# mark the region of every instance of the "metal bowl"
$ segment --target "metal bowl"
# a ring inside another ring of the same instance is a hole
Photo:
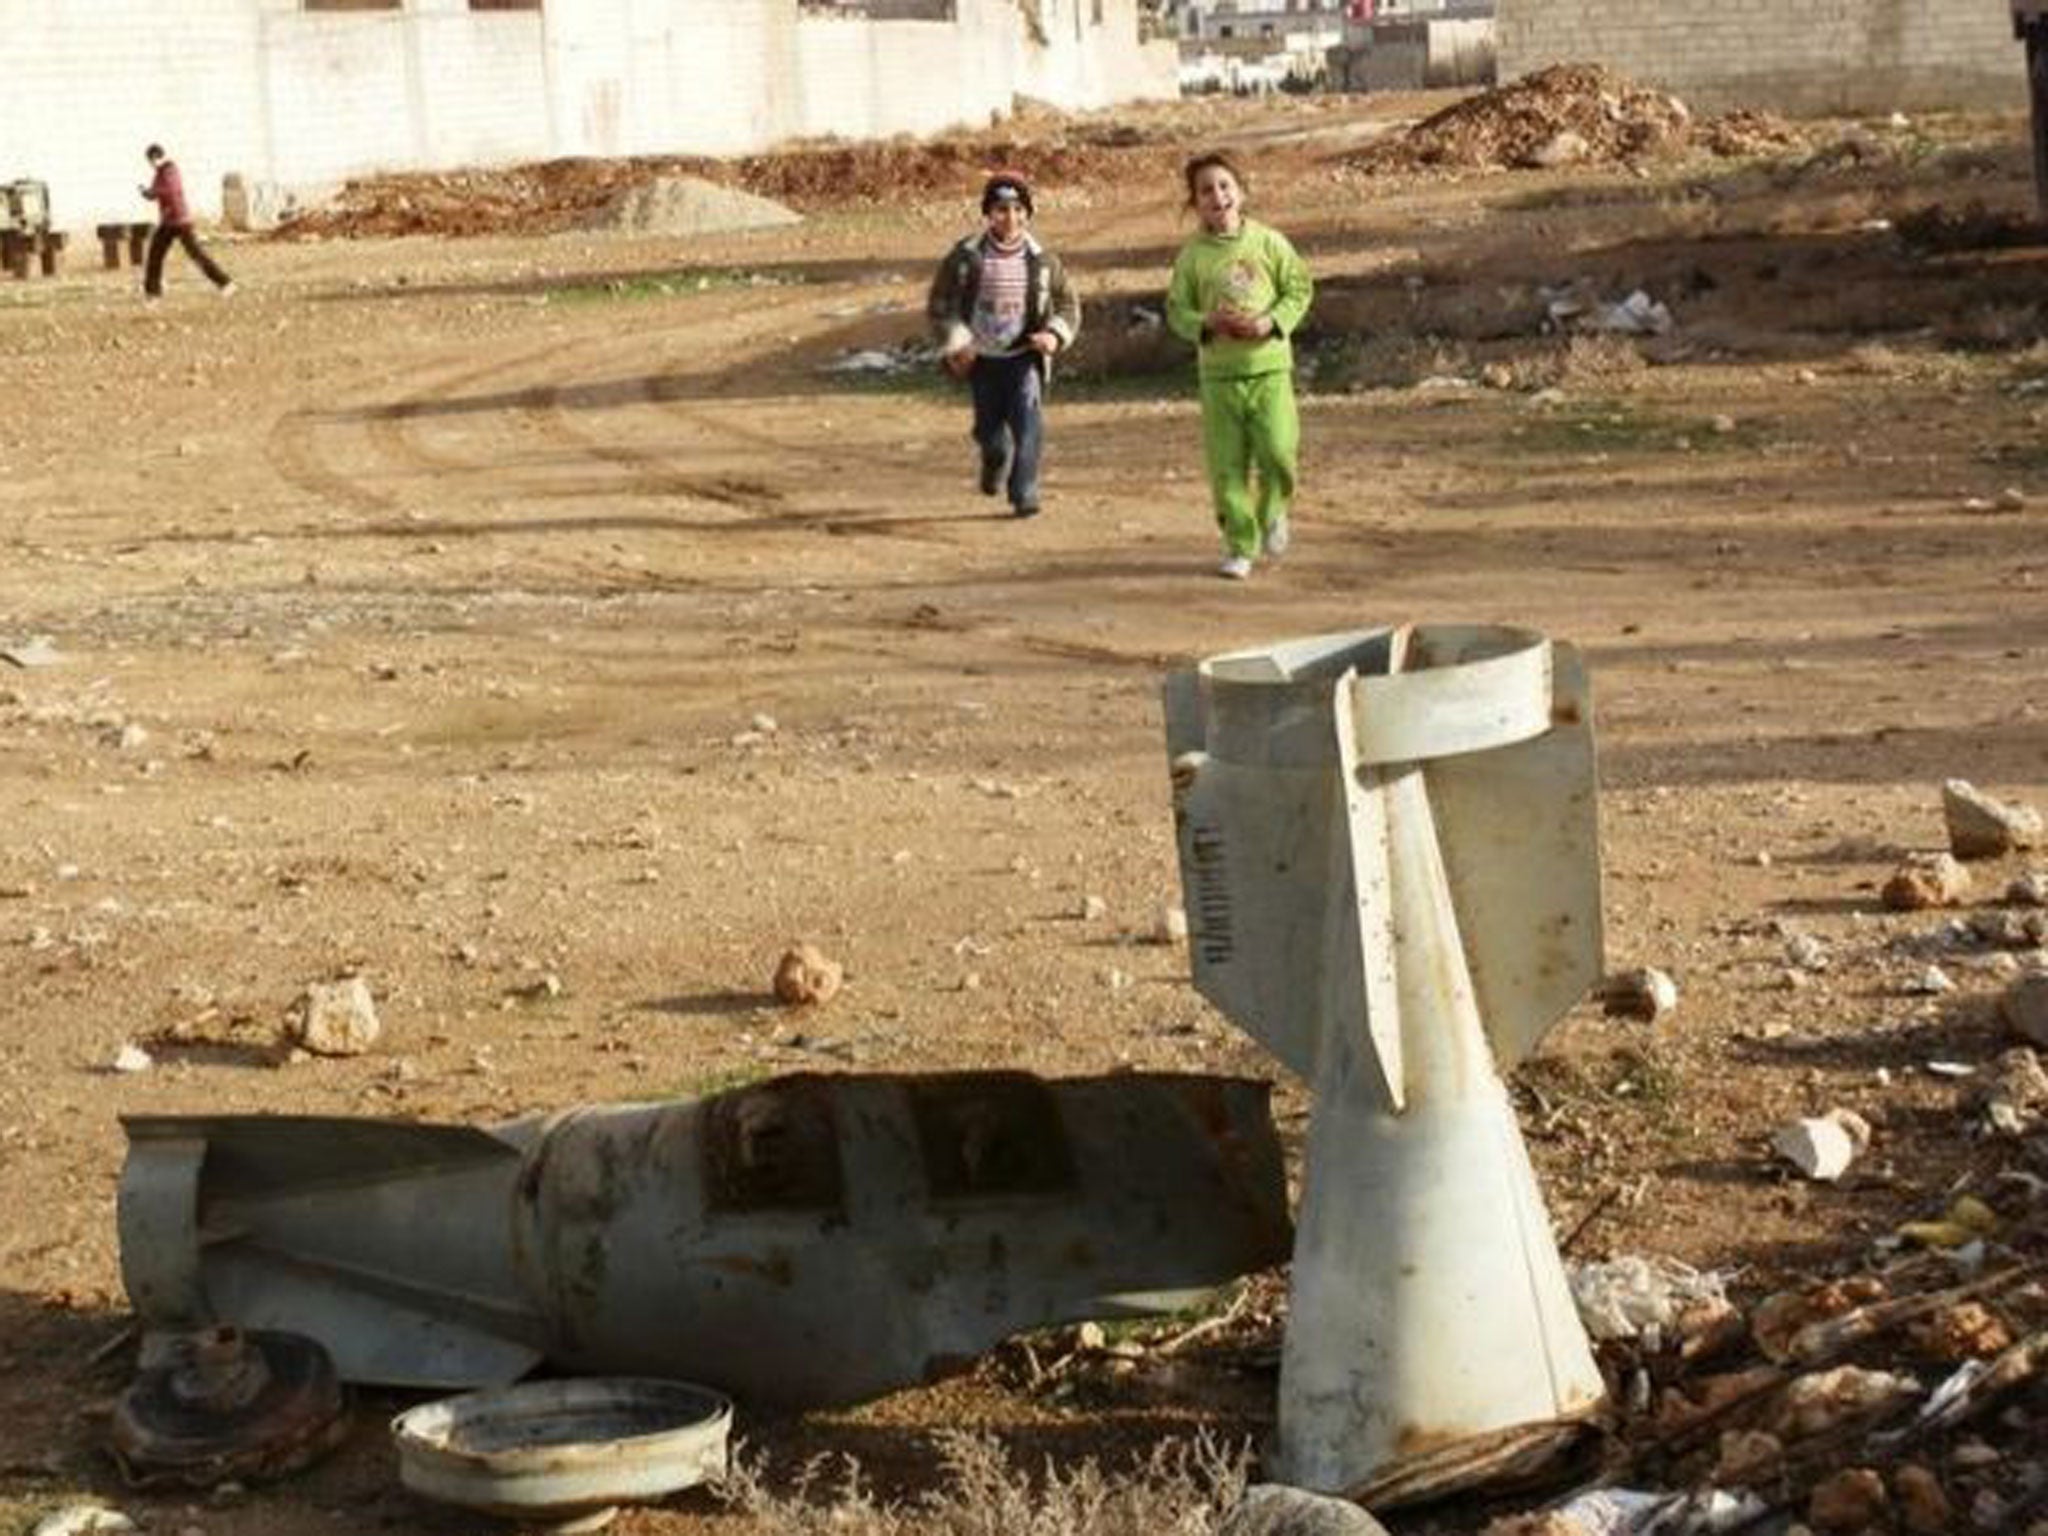
[[[724,1470],[733,1407],[723,1395],[686,1383],[630,1378],[582,1378],[544,1381],[439,1400],[412,1408],[391,1421],[403,1485],[426,1497],[488,1513],[586,1530],[602,1525],[620,1503],[658,1499],[718,1475]]]

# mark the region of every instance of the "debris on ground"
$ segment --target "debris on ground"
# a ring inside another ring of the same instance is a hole
[[[1823,1116],[1801,1118],[1780,1126],[1772,1135],[1773,1150],[1806,1178],[1820,1182],[1837,1181],[1869,1143],[1870,1126],[1851,1111],[1837,1110]]]
[[[295,212],[272,236],[284,240],[413,236],[545,235],[603,228],[635,233],[685,232],[756,225],[695,224],[679,232],[675,222],[767,204],[792,219],[806,211],[857,204],[956,198],[970,211],[980,183],[992,169],[1022,164],[1049,186],[1074,186],[1132,181],[1169,185],[1178,166],[1179,146],[1168,136],[1105,133],[1101,124],[1080,118],[1049,122],[1047,133],[1026,141],[1009,134],[949,134],[926,141],[902,139],[863,143],[828,141],[727,160],[695,156],[574,157],[490,169],[384,174],[351,179],[324,204]]]
[[[1668,307],[1639,288],[1618,301],[1599,298],[1589,283],[1582,281],[1538,290],[1549,326],[1555,330],[1591,332],[1597,334],[1662,336],[1673,330],[1674,322]]]
[[[292,1039],[306,1050],[322,1056],[355,1056],[369,1051],[380,1036],[381,1026],[368,983],[358,975],[335,982],[316,982],[307,986],[291,1028]]]
[[[1951,851],[1956,858],[1967,860],[1993,858],[2038,845],[2044,828],[2040,813],[2028,806],[2002,802],[1978,790],[1965,779],[1949,779],[1942,785],[1943,812]]]
[[[843,985],[844,973],[842,965],[809,943],[801,943],[787,950],[779,961],[773,978],[772,989],[776,997],[785,1004],[794,1007],[825,1004],[837,995]]]
[[[1676,983],[1665,971],[1652,967],[1642,967],[1612,974],[1603,981],[1599,993],[1604,1011],[1611,1016],[1624,1017],[1652,1023],[1662,1020],[1677,1009],[1679,993]]]
[[[1597,64],[1557,65],[1468,98],[1423,120],[1405,133],[1373,145],[1352,157],[1351,165],[1367,170],[1544,168],[1569,164],[1629,162],[1698,149],[1723,158],[1765,153],[1798,143],[1798,133],[1788,124],[1760,112],[1742,111],[1702,121],[1676,96],[1641,86]]]
[[[1882,887],[1881,900],[1886,908],[1896,911],[1910,911],[1955,905],[1969,891],[1970,875],[1952,854],[1942,853],[1912,857],[1898,867]]]

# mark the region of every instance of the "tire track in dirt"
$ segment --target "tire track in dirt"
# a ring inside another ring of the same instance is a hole
[[[473,471],[489,462],[420,449],[407,431],[405,423],[425,417],[434,406],[457,399],[459,390],[551,353],[552,349],[531,349],[519,357],[478,368],[472,358],[447,355],[401,372],[392,372],[361,392],[365,403],[337,409],[295,408],[274,420],[266,441],[266,457],[275,471],[291,486],[356,512],[393,513],[406,504],[403,494],[373,487],[364,475],[347,473],[333,466],[338,455],[323,450],[322,437],[354,427],[388,459],[436,474]],[[377,398],[387,389],[415,386],[420,378],[459,363],[440,385],[423,393],[409,394],[392,405]]]

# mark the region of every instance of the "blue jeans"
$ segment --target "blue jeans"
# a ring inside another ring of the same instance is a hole
[[[1016,356],[977,358],[969,377],[974,409],[973,436],[980,449],[984,468],[1000,474],[1000,466],[1008,462],[1007,495],[1012,508],[1036,508],[1039,497],[1039,470],[1043,438],[1043,383],[1039,355],[1033,352]]]

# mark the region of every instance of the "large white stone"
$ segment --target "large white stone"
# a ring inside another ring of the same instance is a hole
[[[296,1040],[312,1053],[333,1056],[360,1055],[372,1049],[382,1030],[368,983],[357,975],[338,982],[308,984],[296,1029]]]

